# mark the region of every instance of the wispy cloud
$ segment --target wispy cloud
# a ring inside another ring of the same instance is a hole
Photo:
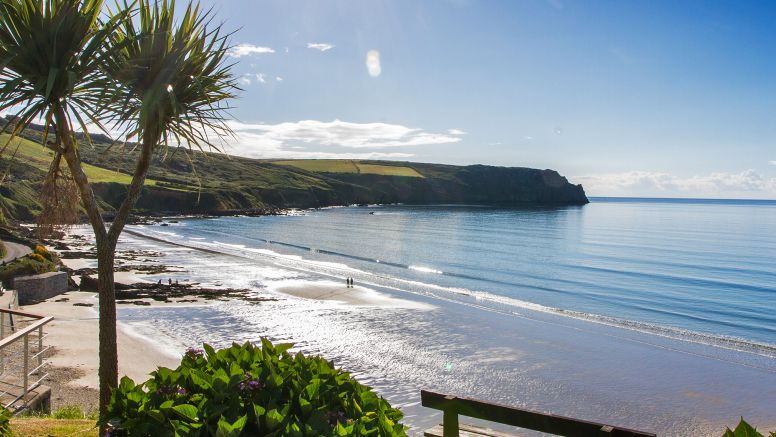
[[[251,44],[247,43],[243,43],[235,46],[229,49],[228,54],[230,56],[236,58],[258,54],[275,53],[275,50],[269,47],[258,46]]]
[[[307,48],[319,50],[319,51],[324,52],[331,49],[335,47],[333,44],[327,43],[307,43]]]
[[[249,85],[253,83],[260,83],[264,84],[269,82],[273,80],[277,82],[283,81],[283,78],[279,76],[272,77],[267,75],[263,73],[244,73],[239,79],[242,84]]]
[[[262,73],[245,73],[240,78],[240,82],[246,85],[251,85],[254,81],[260,83],[266,83],[266,76]]]
[[[459,129],[449,129],[448,132],[451,135],[465,135],[468,133],[464,131]]]
[[[754,170],[750,169],[737,173],[722,172],[686,177],[675,176],[667,173],[636,171],[620,173],[580,176],[572,178],[575,182],[582,183],[587,193],[592,195],[631,196],[687,196],[710,197],[741,197],[772,198],[776,197],[776,178],[765,177]]]
[[[527,135],[523,137],[523,140],[527,141],[531,141],[535,139],[533,138],[535,137]]]
[[[776,160],[772,160],[768,162],[772,165],[775,165],[776,167]]]
[[[304,120],[296,122],[288,122],[276,124],[248,124],[230,120],[229,125],[234,131],[237,139],[230,153],[252,157],[275,158],[290,157],[299,158],[303,157],[361,159],[383,159],[406,158],[414,155],[407,152],[390,152],[378,150],[355,152],[351,149],[384,149],[456,143],[462,140],[458,137],[443,133],[435,133],[395,124],[379,123],[356,123],[337,120],[329,122],[314,120]]]

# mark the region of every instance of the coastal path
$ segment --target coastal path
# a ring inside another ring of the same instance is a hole
[[[6,254],[0,262],[5,263],[15,260],[15,259],[26,255],[33,252],[29,247],[22,244],[12,242],[2,241],[2,242],[6,249]]]

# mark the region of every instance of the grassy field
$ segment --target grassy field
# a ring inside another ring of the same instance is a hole
[[[398,166],[378,164],[369,164],[351,160],[333,160],[298,160],[272,161],[273,164],[294,167],[313,172],[373,174],[380,175],[395,176],[416,177],[423,178],[424,176],[411,167],[405,166]]]
[[[94,437],[98,436],[98,431],[95,420],[87,419],[64,419],[42,418],[13,418],[10,423],[13,436],[37,437],[60,436],[65,436]]]
[[[15,159],[25,162],[45,172],[47,172],[51,162],[54,156],[54,152],[45,148],[41,145],[26,139],[17,137],[9,143],[2,155],[9,159],[15,155]],[[95,166],[88,164],[83,164],[84,171],[91,182],[115,182],[128,185],[131,181],[131,176],[126,174]],[[8,142],[9,134],[0,134],[0,148],[4,147]],[[146,179],[145,185],[156,185],[157,181],[150,179]]]
[[[372,174],[394,176],[416,177],[423,178],[424,176],[414,169],[406,166],[396,166],[373,164],[358,163],[357,165],[360,169],[360,173],[365,174]]]

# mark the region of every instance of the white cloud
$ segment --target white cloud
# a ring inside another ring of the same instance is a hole
[[[276,81],[280,82],[284,80],[282,77],[278,76],[275,77]]]
[[[459,129],[449,129],[448,132],[451,135],[465,135],[468,133],[464,131]]]
[[[367,70],[370,76],[375,77],[379,76],[381,73],[381,64],[380,55],[379,51],[375,50],[371,50],[367,52],[366,59],[366,64]]]
[[[456,143],[462,140],[458,137],[443,133],[435,133],[394,124],[378,123],[355,123],[336,120],[329,122],[312,120],[275,124],[247,124],[234,121],[227,122],[234,131],[237,138],[231,153],[244,156],[268,158],[331,158],[356,159],[392,159],[412,157],[413,153],[401,152],[370,151],[356,152],[344,151],[338,152],[337,149],[383,149]]]
[[[772,160],[768,162],[771,164],[772,165],[776,165],[776,160]]]
[[[534,138],[533,136],[529,136],[527,135],[522,138],[527,141],[531,141],[535,139]]]
[[[239,44],[229,49],[228,55],[235,58],[257,54],[262,54],[273,53],[276,51],[269,47],[265,47],[253,45],[254,44],[242,43],[244,44]]]
[[[327,43],[307,43],[307,48],[319,50],[319,51],[324,52],[331,49],[335,47],[334,45]]]
[[[254,80],[258,83],[267,83],[267,76],[263,73],[245,73],[240,78],[240,82],[249,86]],[[281,81],[283,78],[276,78],[276,80]]]
[[[681,177],[665,173],[638,171],[608,174],[581,176],[572,178],[576,183],[582,183],[589,195],[619,196],[694,197],[715,197],[719,198],[732,197],[765,198],[776,198],[776,178],[767,178],[751,169],[736,173],[721,172],[687,177]]]

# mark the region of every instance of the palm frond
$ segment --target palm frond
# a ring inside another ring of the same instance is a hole
[[[183,15],[175,21],[175,0],[139,0],[138,15],[132,20],[125,20],[120,28],[115,45],[121,47],[120,54],[105,66],[107,73],[121,87],[115,99],[124,105],[121,111],[116,113],[112,122],[123,127],[126,132],[138,135],[139,139],[152,138],[160,145],[181,145],[191,148],[220,150],[216,139],[233,134],[225,122],[225,114],[230,108],[228,102],[239,89],[232,71],[233,64],[225,62],[229,35],[222,32],[221,26],[212,26],[210,11],[203,12],[197,4],[189,3]]]
[[[0,111],[14,110],[15,114],[13,136],[33,121],[50,119],[48,115],[55,108],[64,108],[69,116],[79,111],[89,118],[99,118],[93,112],[100,87],[106,78],[100,68],[100,59],[105,51],[103,42],[112,29],[99,23],[103,0],[0,0],[0,87]]]

